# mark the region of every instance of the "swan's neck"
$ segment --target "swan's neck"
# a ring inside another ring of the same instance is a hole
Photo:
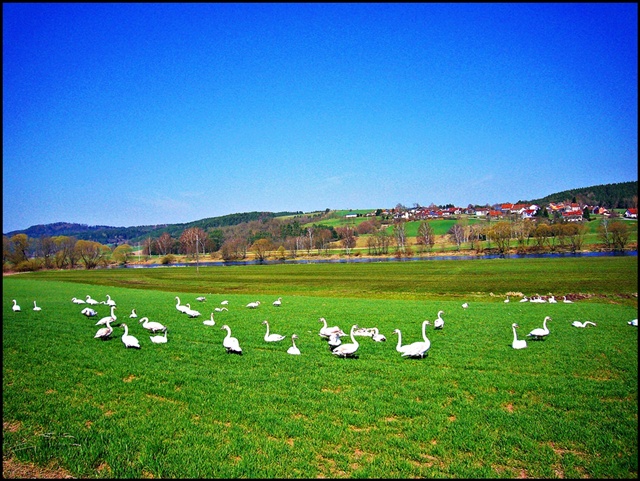
[[[266,324],[266,335],[264,336],[268,337],[269,333],[269,325],[268,323],[264,323]]]
[[[125,329],[124,336],[126,336],[128,335],[128,326],[126,325],[124,325],[124,331]]]
[[[423,338],[425,342],[429,342],[429,341],[426,335],[426,327],[427,323],[425,322],[423,322],[422,328],[422,332]]]
[[[401,333],[402,332],[398,331],[398,339],[397,348],[395,349],[400,350],[401,348]]]
[[[512,326],[512,328],[514,336],[514,342],[518,341],[517,340],[517,335],[515,326]]]
[[[354,336],[354,327],[356,326],[352,326],[350,333],[350,336],[353,344],[359,345]]]

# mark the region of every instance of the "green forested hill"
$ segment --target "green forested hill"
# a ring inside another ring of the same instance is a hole
[[[542,198],[525,201],[518,201],[518,203],[530,203],[540,205],[551,203],[566,202],[574,202],[595,206],[602,206],[610,209],[615,208],[627,208],[634,207],[637,202],[638,188],[638,181],[632,181],[630,182],[598,185],[565,191],[552,194]]]

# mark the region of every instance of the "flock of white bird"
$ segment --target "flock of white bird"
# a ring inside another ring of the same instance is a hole
[[[326,341],[332,354],[342,358],[355,357],[360,345],[355,337],[371,337],[374,342],[386,342],[386,337],[380,333],[378,327],[362,328],[355,324],[350,328],[349,337],[351,342],[343,343],[340,338],[348,336],[339,326],[329,327],[325,318],[321,317],[318,321],[323,324],[319,331],[319,336]],[[110,339],[113,333],[112,324],[117,321],[115,301],[107,293],[105,301],[98,301],[87,295],[84,300],[73,297],[72,303],[94,305],[103,304],[110,307],[110,315],[103,317],[96,322],[96,326],[106,326],[99,329],[93,338],[104,340]],[[428,319],[422,322],[422,340],[402,346],[402,333],[398,328],[392,332],[398,336],[396,349],[402,357],[423,358],[429,351],[431,343],[426,334],[426,326],[431,324]],[[167,343],[167,327],[159,322],[150,321],[148,317],[141,317],[138,322],[145,329],[156,335],[149,336],[151,342],[156,344]],[[243,354],[238,338],[232,337],[230,327],[225,324],[220,329],[228,331],[222,343],[227,353]],[[533,340],[543,340],[551,333],[546,323],[553,320],[549,315],[543,319],[543,326],[532,330],[526,335]],[[126,348],[141,348],[139,340],[128,332],[128,324],[120,323],[124,331],[121,339]],[[181,305],[180,297],[176,296],[176,310],[192,318],[200,316],[200,312],[191,308],[190,304]],[[280,342],[287,338],[283,334],[270,333],[269,321],[265,320],[261,323],[266,326],[265,342]],[[517,338],[518,323],[512,323],[513,339],[511,348],[522,349],[527,347],[527,340]],[[545,302],[556,303],[554,295],[547,299],[537,295],[531,298],[523,297],[519,302],[543,303]],[[301,355],[300,349],[296,345],[297,334],[291,334],[291,344],[286,353],[293,355]],[[434,330],[441,330],[444,326],[443,312],[441,309],[433,323]],[[597,323],[590,321],[572,321],[572,327],[585,328],[590,325],[595,327]],[[97,310],[86,306],[80,313],[89,318],[97,316]],[[210,319],[202,321],[204,325],[215,326],[214,313],[211,312]],[[248,303],[245,308],[256,309],[261,305],[260,300]],[[13,312],[20,312],[21,308],[13,298]],[[274,307],[282,307],[282,297],[272,303]],[[135,307],[129,316],[130,320],[138,317]],[[627,324],[638,327],[638,319],[633,319]],[[216,307],[215,312],[228,311],[228,307]],[[42,311],[34,299],[33,311]],[[204,295],[195,299],[200,302],[206,302]],[[563,295],[563,303],[574,303]],[[466,310],[470,305],[465,302],[461,306]],[[225,306],[229,304],[226,299],[219,304]],[[511,298],[507,295],[504,303],[509,303]]]

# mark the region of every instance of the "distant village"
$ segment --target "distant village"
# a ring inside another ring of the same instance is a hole
[[[464,214],[480,218],[499,219],[517,217],[523,219],[533,219],[542,207],[537,205],[504,203],[495,205],[491,207],[450,207],[442,209],[433,206],[429,207],[396,208],[373,212],[365,214],[366,218],[378,215],[390,216],[396,219],[414,220],[444,219]],[[569,222],[581,222],[585,213],[601,215],[610,216],[610,211],[604,207],[596,206],[581,205],[577,203],[550,203],[542,208],[546,208],[549,217],[559,217]],[[637,219],[637,208],[628,208],[624,214],[624,218]],[[359,216],[359,214],[346,214],[346,218]]]

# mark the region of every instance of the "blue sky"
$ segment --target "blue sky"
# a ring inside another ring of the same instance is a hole
[[[238,212],[377,208],[451,203],[460,206],[532,199],[572,188],[638,180],[638,4],[608,4],[384,4],[19,4],[3,3],[3,233],[60,221],[97,225],[127,226],[185,222]]]

